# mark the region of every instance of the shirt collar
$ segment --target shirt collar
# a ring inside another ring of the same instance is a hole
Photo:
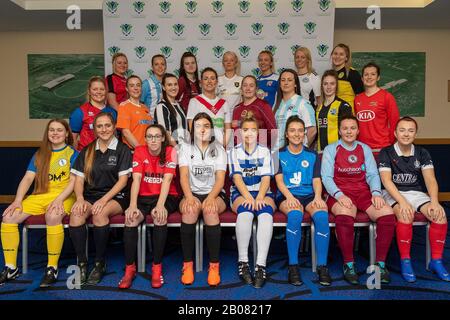
[[[397,141],[394,145],[394,148],[396,153],[399,157],[403,155],[398,144],[398,143]],[[409,157],[410,156],[414,156],[415,152],[415,147],[413,143],[411,146],[411,149]]]
[[[116,150],[118,145],[118,139],[114,136],[110,143],[109,142],[108,149],[112,150]],[[95,150],[99,150],[100,148],[99,144],[99,140],[97,138]]]

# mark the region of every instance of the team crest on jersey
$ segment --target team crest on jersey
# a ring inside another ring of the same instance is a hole
[[[272,86],[273,82],[274,81],[269,81],[265,84],[268,86]]]
[[[340,79],[344,78],[345,73],[344,72],[340,72],[338,75],[339,80]]]
[[[116,165],[117,163],[117,156],[113,155],[111,156],[109,156],[108,160],[107,165]]]
[[[138,166],[139,165],[137,161],[133,161],[132,165],[133,167],[134,168]]]
[[[210,155],[210,156],[214,158],[214,156],[215,158],[217,153],[215,148],[211,150]]]
[[[234,86],[237,88],[241,87],[240,86],[240,83],[238,82],[234,82]]]
[[[356,163],[358,160],[357,156],[353,154],[348,157],[348,161],[351,163]]]
[[[67,160],[63,158],[62,158],[58,160],[58,164],[62,167],[66,165],[67,164]]]
[[[419,160],[416,159],[414,163],[414,165],[416,169],[420,168],[420,164]]]
[[[308,77],[304,77],[302,80],[303,83],[308,83],[309,82],[309,78]]]
[[[336,108],[332,108],[331,110],[330,108],[330,114],[332,115],[336,115],[337,113],[337,109]]]
[[[303,160],[301,163],[302,167],[305,168],[309,167],[309,162],[307,160]]]

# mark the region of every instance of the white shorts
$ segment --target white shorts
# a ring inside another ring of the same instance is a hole
[[[425,193],[418,191],[399,191],[402,196],[408,201],[417,212],[419,212],[420,208],[425,204],[430,202],[431,198]],[[397,203],[397,201],[393,198],[391,196],[386,190],[382,190],[382,195],[385,200],[389,206],[394,207]]]

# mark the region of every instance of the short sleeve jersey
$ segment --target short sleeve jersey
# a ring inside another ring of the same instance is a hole
[[[430,154],[427,150],[419,146],[412,145],[411,154],[408,156],[403,156],[397,142],[393,145],[382,149],[378,156],[379,166],[379,172],[388,171],[392,172],[392,180],[399,191],[413,191],[426,192],[423,187],[423,179],[422,170],[434,168]]]
[[[241,85],[243,77],[235,74],[232,78],[228,78],[224,75],[218,77],[218,96],[221,98],[226,100],[232,110],[240,103],[241,99]]]
[[[153,118],[150,115],[149,110],[145,106],[141,105],[137,105],[128,100],[120,104],[118,109],[118,113],[117,128],[122,129],[129,129],[133,135],[137,140],[139,145],[145,145],[145,131],[149,124],[150,125]],[[131,144],[126,140],[125,136],[122,137],[123,142],[127,144],[131,149]]]
[[[94,106],[90,102],[86,102],[86,103],[74,110],[70,116],[69,121],[72,132],[79,133],[79,141],[77,146],[77,150],[80,151],[95,139],[93,124],[95,118],[98,113],[102,112],[107,112],[112,114],[114,119],[117,119],[117,114],[116,110],[109,106],[105,106],[102,110]]]
[[[127,79],[114,73],[112,74],[111,74],[106,77],[107,91],[108,93],[112,93],[116,94],[116,100],[118,104],[119,104],[126,100],[128,95],[126,89],[126,83]]]
[[[162,86],[160,81],[152,74],[149,78],[144,80],[142,84],[142,92],[141,99],[145,105],[149,108],[150,114],[153,118],[155,110],[157,105],[162,98]]]
[[[173,138],[179,143],[186,140],[189,135],[187,122],[186,115],[184,111],[181,107],[178,102],[173,103],[172,106],[173,107],[172,112],[169,106],[167,101],[163,100],[156,106],[154,117],[155,123],[162,125],[166,130],[170,132]]]
[[[192,192],[198,194],[208,194],[212,189],[215,183],[215,175],[216,171],[226,171],[227,156],[223,147],[218,143],[211,143],[203,153],[197,145],[182,143],[178,153],[179,164],[180,168],[188,166],[189,172],[189,177],[191,189]]]
[[[321,91],[320,87],[321,81],[319,76],[314,72],[310,73],[308,73],[300,75],[299,76],[300,85],[301,91],[301,96],[309,101],[311,105],[312,105],[315,109],[317,105],[316,101],[316,97],[321,95]]]
[[[255,149],[251,154],[247,152],[242,144],[240,144],[229,150],[228,155],[229,169],[231,178],[237,174],[241,175],[244,182],[247,187],[248,191],[260,191],[261,181],[264,176],[272,177],[274,173],[273,163],[270,151],[267,147],[257,145]],[[238,191],[237,187],[233,184],[231,187],[231,192],[235,192]],[[270,189],[266,192],[270,194]]]
[[[269,103],[272,107],[273,108],[275,103],[277,91],[278,89],[278,81],[279,75],[274,73],[273,74],[266,76],[262,76],[262,75],[257,78],[258,91],[261,90],[264,94],[264,100]]]
[[[86,178],[84,185],[84,197],[101,197],[111,190],[121,176],[128,175],[132,172],[132,155],[130,149],[123,143],[114,137],[110,143],[107,150],[103,154],[100,149],[98,139],[96,143],[94,159],[92,170],[91,172],[92,184],[88,184]],[[85,158],[87,149],[85,147],[77,158],[71,172],[80,177],[85,177],[84,173],[85,165]]]
[[[69,182],[70,176],[70,172],[79,153],[71,146],[67,145],[60,149],[52,150],[52,154],[50,160],[49,170],[48,177],[49,178],[48,193],[56,192],[60,192],[64,190],[67,186]],[[36,173],[37,171],[35,160],[36,155],[33,156],[29,163],[27,170]]]
[[[160,157],[151,155],[147,146],[137,146],[133,155],[133,173],[141,173],[142,177],[139,191],[139,195],[144,196],[158,196],[161,192],[161,188],[163,180],[165,174],[169,174],[176,175],[176,151],[170,146],[166,147],[166,160],[164,164],[160,164]],[[171,195],[177,196],[177,191],[172,179],[169,191],[170,196]]]

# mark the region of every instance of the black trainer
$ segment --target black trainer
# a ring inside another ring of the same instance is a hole
[[[19,270],[16,266],[15,270],[8,267],[6,265],[0,274],[0,285],[2,285],[8,281],[15,279],[19,276]]]
[[[106,272],[106,263],[104,262],[96,262],[93,269],[90,273],[87,282],[87,284],[91,285],[95,285],[99,283],[101,281],[103,277]]]
[[[80,285],[84,285],[87,283],[88,275],[87,262],[80,262],[78,265],[78,266],[80,270]]]
[[[239,276],[243,282],[244,282],[247,284],[252,284],[253,281],[249,266],[250,265],[246,262],[244,262],[240,261],[238,264],[238,268]]]
[[[58,270],[53,267],[47,267],[45,271],[45,273],[41,281],[40,286],[41,288],[45,288],[48,287],[53,284],[56,283],[58,275]]]
[[[332,279],[329,273],[329,271],[327,267],[325,266],[318,266],[317,268],[317,272],[319,280],[319,283],[324,286],[330,286],[332,282]]]
[[[391,279],[390,278],[390,274],[386,267],[384,262],[377,262],[376,261],[375,266],[378,266],[380,269],[380,277],[381,283],[387,284],[390,283]]]
[[[303,283],[299,270],[298,266],[296,265],[289,265],[288,268],[288,282],[293,285],[296,286],[301,286]]]
[[[344,277],[344,279],[348,282],[353,285],[358,285],[359,283],[358,278],[359,280],[359,277],[356,271],[355,264],[353,263],[349,264],[345,263],[343,267]]]
[[[255,275],[253,284],[254,288],[261,288],[264,286],[266,279],[266,271],[264,266],[257,265],[255,269]]]

